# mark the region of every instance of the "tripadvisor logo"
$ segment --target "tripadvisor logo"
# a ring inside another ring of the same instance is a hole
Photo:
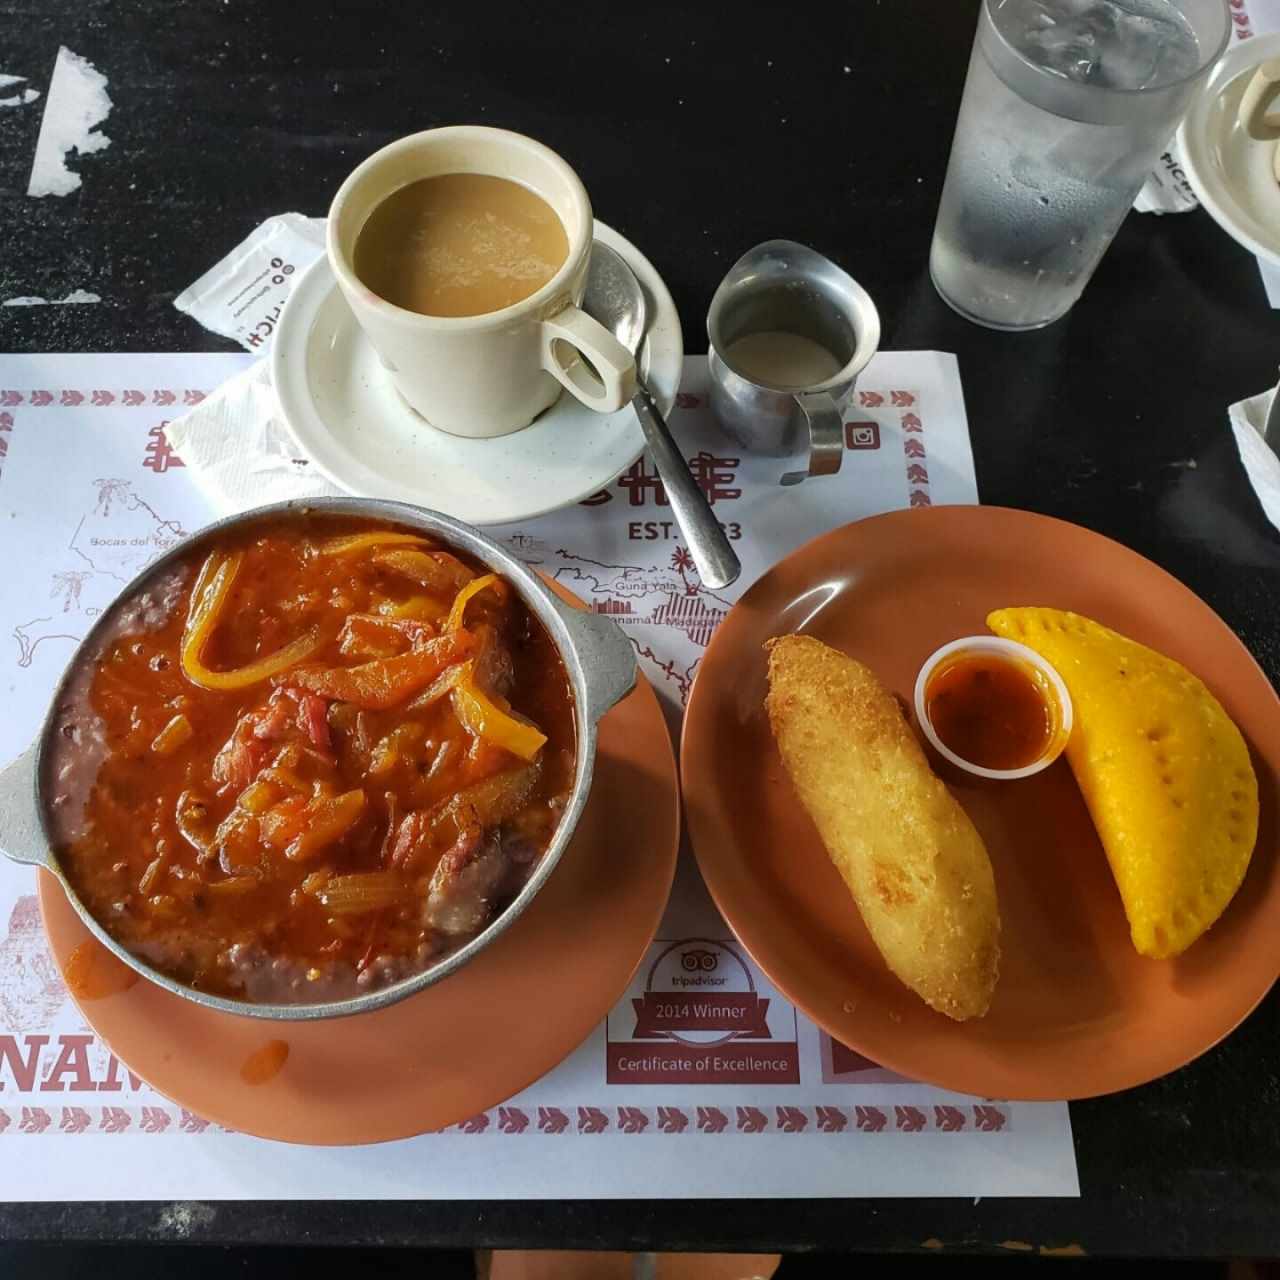
[[[724,987],[728,981],[727,977],[715,975],[720,963],[720,954],[705,947],[696,947],[680,952],[681,973],[673,974],[671,978],[672,985],[677,988],[702,987]]]
[[[631,1000],[638,1020],[632,1039],[669,1039],[692,1045],[707,1045],[740,1038],[771,1039],[766,1019],[769,1000],[758,995],[750,969],[732,948],[710,939],[690,939],[672,944],[658,954],[648,971],[644,995]]]

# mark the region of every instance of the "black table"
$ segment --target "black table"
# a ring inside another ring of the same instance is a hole
[[[967,325],[936,298],[926,273],[928,247],[978,0],[856,0],[835,24],[799,9],[641,6],[514,9],[335,0],[321,7],[226,0],[12,0],[3,7],[3,70],[44,89],[60,43],[87,57],[110,78],[109,150],[78,161],[84,186],[66,198],[25,197],[42,104],[0,113],[0,296],[60,296],[76,285],[102,295],[101,305],[0,309],[0,349],[19,351],[185,351],[229,348],[173,309],[172,298],[269,214],[291,209],[318,214],[353,164],[396,135],[464,120],[512,127],[545,140],[581,172],[599,214],[642,247],[664,275],[680,307],[688,350],[703,350],[705,309],[718,279],[742,250],[773,235],[801,239],[834,256],[867,286],[883,312],[885,348],[937,348],[959,354],[982,501],[1055,514],[1109,534],[1166,566],[1224,615],[1275,679],[1280,673],[1280,546],[1241,470],[1225,418],[1226,405],[1275,381],[1280,317],[1268,307],[1254,262],[1202,214],[1130,217],[1075,312],[1044,332],[1009,337]],[[1072,1106],[1083,1194],[1082,1200],[526,1203],[235,1204],[167,1214],[154,1204],[0,1206],[0,1239],[160,1240],[760,1249],[991,1249],[1008,1240],[1101,1253],[1280,1255],[1280,997],[1273,993],[1237,1033],[1194,1065],[1141,1090]]]

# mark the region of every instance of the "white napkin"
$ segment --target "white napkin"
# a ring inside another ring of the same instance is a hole
[[[1268,391],[1232,405],[1229,410],[1229,417],[1242,463],[1266,516],[1276,528],[1280,530],[1280,461],[1262,436],[1271,400],[1275,392]]]
[[[324,253],[324,221],[289,212],[266,220],[176,299],[176,305],[209,329],[233,338],[264,357],[212,393],[193,411],[165,426],[167,443],[178,453],[196,484],[219,515],[229,515],[266,503],[342,493],[318,473],[297,447],[278,407],[267,357],[284,303],[307,267]]]
[[[1259,258],[1258,261],[1266,294],[1273,309],[1280,309],[1280,269]]]
[[[281,415],[271,381],[269,362],[264,358],[225,383],[189,413],[165,426],[166,441],[179,455],[192,479],[220,516],[234,514],[261,504],[339,494],[344,492],[327,481],[299,451]]]

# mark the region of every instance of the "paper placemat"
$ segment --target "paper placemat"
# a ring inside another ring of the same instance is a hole
[[[369,1148],[296,1148],[231,1133],[181,1109],[131,1075],[86,1027],[64,990],[43,941],[31,870],[0,863],[0,1200],[530,1198],[1078,1195],[1078,1181],[1066,1104],[1017,1104],[953,1094],[900,1078],[832,1041],[790,1005],[740,950],[712,906],[686,847],[659,937],[622,1000],[574,1055],[525,1092],[442,1133]],[[840,476],[783,490],[772,464],[740,455],[706,408],[706,359],[690,357],[672,426],[743,559],[743,578],[728,591],[708,592],[696,580],[650,462],[639,461],[607,489],[577,507],[496,533],[514,550],[625,626],[677,729],[683,701],[712,630],[739,594],[771,564],[812,536],[860,517],[903,506],[977,501],[976,485],[956,361],[938,353],[881,353],[864,374],[846,425],[846,459]],[[0,356],[0,524],[7,554],[0,584],[0,681],[7,713],[0,721],[0,763],[28,745],[75,642],[134,573],[171,542],[213,515],[164,436],[165,424],[250,361],[242,355]],[[688,989],[689,960],[718,992],[741,992],[756,1014],[740,1026],[646,1036],[647,1005]]]

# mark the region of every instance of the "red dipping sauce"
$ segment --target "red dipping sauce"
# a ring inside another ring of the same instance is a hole
[[[1053,690],[1040,672],[1023,664],[991,653],[959,653],[932,672],[925,687],[925,707],[937,737],[954,754],[979,767],[997,771],[1018,770],[1035,763],[1045,755],[1059,731],[1061,717]]]

